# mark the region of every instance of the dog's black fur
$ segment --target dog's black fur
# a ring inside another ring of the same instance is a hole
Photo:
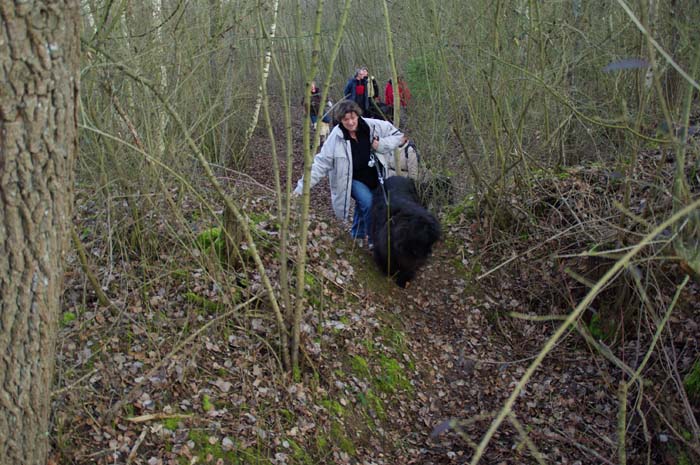
[[[413,180],[405,177],[394,176],[387,179],[384,184],[389,204],[388,209],[381,186],[374,192],[373,198],[370,236],[374,244],[374,260],[385,274],[395,277],[396,283],[401,287],[405,287],[407,282],[414,278],[416,272],[427,260],[432,251],[432,247],[440,238],[440,224],[436,217],[421,205]]]

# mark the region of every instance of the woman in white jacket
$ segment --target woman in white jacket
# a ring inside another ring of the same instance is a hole
[[[390,123],[382,120],[363,118],[361,108],[353,100],[343,100],[336,106],[335,117],[340,123],[333,128],[319,153],[315,156],[311,170],[310,183],[313,188],[326,174],[329,178],[332,206],[336,217],[347,221],[351,198],[356,201],[351,234],[354,239],[364,239],[370,231],[370,215],[372,203],[372,191],[379,185],[377,169],[372,160],[388,167],[387,160],[392,156],[392,151],[406,141],[405,135]],[[303,177],[298,182],[294,194],[301,195],[304,181]]]

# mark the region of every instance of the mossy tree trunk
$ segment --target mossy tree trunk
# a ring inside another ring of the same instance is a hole
[[[28,2],[17,0],[3,0],[0,5],[0,355],[0,461],[4,464],[44,465],[47,458],[50,403],[58,318],[62,285],[62,265],[70,234],[74,163],[77,150],[77,109],[79,65],[79,4],[77,0]]]

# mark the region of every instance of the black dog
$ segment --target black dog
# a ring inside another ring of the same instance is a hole
[[[413,179],[394,175],[385,181],[386,201],[381,186],[374,192],[372,208],[372,223],[370,236],[374,244],[374,260],[386,275],[395,275],[396,283],[402,288],[415,276],[415,272],[427,261],[433,246],[440,238],[440,225],[436,217],[420,204]]]

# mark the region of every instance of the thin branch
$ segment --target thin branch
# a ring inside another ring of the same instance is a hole
[[[134,396],[138,395],[138,389],[143,383],[149,379],[179,352],[184,348],[194,341],[206,330],[216,323],[227,318],[233,314],[248,306],[254,301],[260,298],[260,295],[255,295],[246,301],[238,305],[226,312],[209,321],[200,327],[185,339],[174,347],[170,352],[151,368],[147,374],[142,377],[142,381],[134,384],[129,394],[125,397],[115,403],[108,411],[108,415],[112,415],[117,411],[122,408],[124,404],[132,401]]]
[[[622,0],[617,0],[618,4],[620,5],[640,31],[646,36],[657,50],[676,71],[690,84],[697,89],[700,90],[700,85],[673,60],[673,59],[660,45],[651,35],[651,34],[642,24],[626,3]]]
[[[74,225],[72,225],[71,232],[71,236],[73,244],[78,255],[78,258],[82,268],[95,293],[99,303],[101,305],[108,308],[114,315],[120,312],[120,310],[116,305],[112,303],[103,290],[95,274],[92,270],[88,262],[86,251],[77,233]]]
[[[484,453],[490,441],[506,417],[510,413],[515,402],[523,389],[549,352],[568,329],[578,318],[607,284],[609,280],[628,264],[631,259],[659,234],[682,218],[700,207],[700,198],[677,212],[658,226],[638,243],[636,247],[629,252],[611,267],[554,333],[549,339],[534,361],[530,365],[515,387],[499,413],[482,439],[470,463],[472,465],[477,465]]]
[[[525,429],[515,415],[511,412],[508,417],[511,424],[516,430],[528,448],[538,464],[545,465],[545,462],[543,456],[531,439]]]

